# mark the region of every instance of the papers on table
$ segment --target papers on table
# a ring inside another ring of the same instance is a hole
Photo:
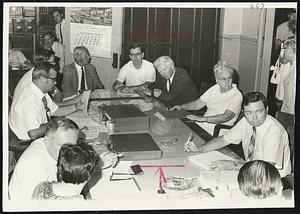
[[[105,99],[106,98],[113,98],[130,97],[141,97],[140,95],[133,91],[133,92],[128,94],[120,92],[118,92],[106,89],[97,89],[90,94],[90,98],[92,99],[99,98]]]
[[[82,95],[82,100],[84,104],[83,112],[86,117],[89,117],[88,112],[88,103],[91,91],[92,90],[86,90],[88,91],[84,91]]]
[[[192,163],[205,169],[205,170],[209,170],[212,163],[212,162],[220,160],[236,160],[232,158],[217,151],[213,151],[207,153],[199,154],[191,156],[188,157],[191,163]]]
[[[79,94],[74,94],[74,95],[64,98],[63,97],[63,101],[66,101],[74,98]]]

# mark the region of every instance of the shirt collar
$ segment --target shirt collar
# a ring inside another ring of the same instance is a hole
[[[176,69],[174,67],[174,71],[171,77],[169,79],[171,84],[173,82],[174,74],[175,76]]]
[[[81,67],[85,67],[83,66],[78,65],[76,62],[75,63],[74,61],[75,66],[78,71],[81,71]]]
[[[37,95],[37,97],[41,99],[47,94],[43,94],[43,92],[32,82],[31,84],[30,82],[30,87],[31,87],[33,92],[34,92],[35,95]]]

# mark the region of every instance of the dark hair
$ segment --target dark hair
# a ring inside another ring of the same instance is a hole
[[[42,62],[48,62],[49,58],[53,55],[54,55],[54,52],[50,50],[42,49],[38,49],[34,55],[33,58],[33,63],[35,67],[37,63],[38,64]]]
[[[55,36],[53,32],[52,31],[48,31],[44,33],[42,38],[43,38],[47,35],[52,36],[50,37],[55,38]]]
[[[245,106],[249,105],[249,103],[257,102],[258,101],[262,101],[264,105],[265,108],[267,108],[267,101],[265,97],[262,93],[258,92],[251,92],[249,93],[248,93],[244,96],[242,104],[242,108],[243,110]]]
[[[63,18],[64,16],[64,12],[59,8],[56,7],[52,9],[50,13],[52,15],[54,14],[52,13],[58,12]]]
[[[35,63],[34,68],[32,74],[32,79],[35,80],[33,79],[38,79],[40,77],[44,75],[49,75],[50,71],[50,69],[55,69],[55,67],[48,62],[46,61],[40,61],[42,62]]]
[[[59,154],[57,165],[57,179],[59,182],[63,181],[66,183],[79,184],[84,182],[90,179],[92,175],[95,171],[95,167],[99,157],[93,148],[93,147],[85,143],[81,143],[79,144],[64,144],[61,148]]]
[[[77,124],[71,120],[66,118],[62,118],[62,117],[60,118],[54,118],[49,121],[46,126],[46,134],[56,131],[58,128],[71,129],[75,130],[79,130],[79,128]]]
[[[239,187],[242,193],[248,197],[252,198],[261,199],[269,198],[276,195],[280,195],[282,188],[281,178],[279,173],[277,169],[271,164],[265,161],[259,160],[254,160],[256,161],[251,161],[244,164],[241,168],[238,174],[238,178]]]
[[[143,54],[144,51],[142,46],[136,43],[132,43],[129,47],[129,50],[133,49],[140,48],[140,49]]]

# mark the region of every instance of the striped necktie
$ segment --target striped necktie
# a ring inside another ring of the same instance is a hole
[[[50,120],[50,115],[49,117],[50,111],[50,110],[47,105],[47,100],[45,95],[42,99],[43,104],[46,112],[47,122],[51,121]]]
[[[253,159],[253,155],[255,146],[256,134],[256,129],[257,128],[253,127],[253,133],[250,139],[250,142],[248,148],[248,156],[247,161],[252,161]]]

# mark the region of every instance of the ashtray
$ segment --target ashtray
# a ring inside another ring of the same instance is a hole
[[[179,177],[175,177],[171,176],[166,178],[166,182],[164,186],[164,187],[168,189],[179,190],[186,190],[192,188],[194,185],[194,180],[198,177],[187,178]]]

